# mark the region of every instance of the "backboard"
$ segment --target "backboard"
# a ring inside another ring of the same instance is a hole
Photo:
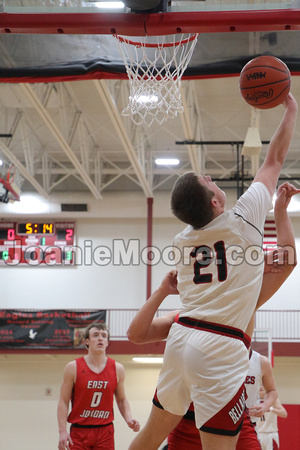
[[[14,190],[12,186],[12,185],[5,180],[1,178],[0,179],[0,202],[4,203],[8,203],[10,201],[14,202],[15,201],[20,201],[19,193],[18,193],[16,187]]]
[[[141,7],[138,13],[134,13],[125,4],[151,4],[151,0],[119,2],[121,6],[115,9],[103,6],[118,2],[98,1],[66,0],[4,0],[0,17],[0,44],[3,50],[0,54],[0,82],[17,82],[21,80],[30,82],[57,81],[76,79],[127,79],[125,68],[113,35],[134,37],[170,35],[176,35],[184,33],[201,33],[183,79],[194,79],[215,76],[232,76],[240,73],[242,68],[252,57],[266,53],[275,55],[287,64],[292,73],[300,72],[300,50],[298,45],[300,33],[300,10],[297,1],[290,3],[279,1],[272,2],[256,0],[243,0],[218,2],[214,0],[200,1],[160,1],[162,13],[145,13]]]
[[[5,203],[17,201],[21,201],[20,200],[22,177],[18,174],[14,165],[6,162],[5,160],[1,159],[0,172],[0,202]]]
[[[101,9],[105,1],[56,0],[5,0],[0,7],[0,74],[1,106],[7,115],[7,132],[16,124],[16,129],[9,147],[23,165],[22,175],[26,171],[26,186],[45,195],[59,191],[87,189],[97,198],[105,190],[143,189],[148,197],[153,195],[153,191],[169,189],[179,171],[204,169],[227,186],[235,185],[236,157],[230,148],[224,151],[217,146],[175,147],[174,142],[189,139],[200,141],[243,140],[249,123],[249,108],[243,104],[236,86],[236,80],[245,63],[258,54],[272,54],[283,60],[291,70],[293,78],[293,93],[297,94],[300,65],[300,11],[298,2],[253,0],[205,1],[162,1],[162,12],[132,11],[127,0],[121,9]],[[182,77],[186,104],[185,112],[191,111],[190,116],[181,114],[167,123],[167,132],[160,126],[154,135],[118,116],[128,100],[128,76],[113,34],[132,37],[158,36],[164,34],[170,36],[185,33],[200,33],[191,59]],[[299,177],[298,138],[296,134],[287,163],[287,178]],[[181,158],[177,172],[156,167],[154,162],[158,152],[161,157],[171,153]],[[279,109],[266,114],[261,114],[262,139],[270,139]],[[252,162],[245,161],[245,174],[252,173]],[[107,118],[113,105],[117,105],[112,121]],[[28,119],[22,124],[18,119],[21,110]],[[55,120],[67,111],[64,121]],[[70,142],[63,141],[61,136],[70,137]],[[137,0],[139,4],[147,4],[146,0]],[[123,124],[128,132],[125,140]],[[59,146],[53,145],[53,135]],[[122,145],[116,140],[117,132]],[[266,150],[263,146],[261,158]]]

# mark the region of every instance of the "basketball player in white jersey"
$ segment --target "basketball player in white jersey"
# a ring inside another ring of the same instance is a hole
[[[261,444],[262,450],[279,450],[279,439],[277,418],[279,417],[286,418],[288,414],[286,410],[283,406],[278,398],[272,405],[257,422],[257,430],[258,438]],[[266,391],[263,386],[261,386],[260,393],[261,402],[265,402]]]
[[[278,396],[275,380],[271,363],[268,358],[254,351],[250,348],[249,368],[247,376],[246,375],[245,385],[247,393],[246,405],[249,410],[251,421],[256,424],[259,419],[267,412],[276,400]],[[264,388],[265,396],[262,402],[260,399],[260,389],[262,385]]]
[[[289,183],[285,183],[278,188],[274,214],[277,232],[278,250],[275,254],[275,259],[279,264],[278,269],[275,268],[276,264],[267,258],[261,291],[257,304],[257,308],[265,303],[280,287],[292,272],[296,264],[295,241],[293,229],[287,210],[291,197],[300,192]],[[177,276],[176,271],[171,271],[164,278],[161,285],[141,308],[132,321],[127,333],[129,340],[137,344],[159,341],[166,339],[171,326],[178,315],[178,311],[172,311],[161,317],[154,317],[157,310],[163,301],[168,295],[177,294]],[[245,384],[249,399],[248,406],[253,408],[251,413],[255,416],[254,421],[267,411],[277,396],[276,386],[271,365],[268,359],[255,352],[251,352],[250,365]],[[189,411],[189,416],[181,420],[179,426],[175,428],[169,436],[169,445],[171,449],[182,450],[187,445],[191,448],[201,448],[200,436],[196,434],[195,422],[192,418],[192,412]],[[257,437],[253,426],[248,423],[249,418],[245,415],[242,429],[236,449],[251,450],[258,448]],[[267,394],[267,401],[263,404],[257,405],[261,382],[265,386]],[[254,327],[254,315],[246,330],[246,334],[250,343]],[[285,260],[281,259],[283,254],[287,256]]]
[[[194,173],[187,173],[178,179],[172,191],[171,202],[173,213],[181,220],[190,225],[174,239],[174,245],[182,256],[176,267],[178,274],[178,289],[182,303],[179,320],[173,324],[168,335],[163,365],[157,385],[157,403],[152,408],[148,422],[129,447],[130,450],[156,450],[186,412],[192,401],[194,405],[196,424],[199,430],[204,450],[234,450],[242,423],[245,404],[244,380],[247,374],[249,361],[248,352],[244,344],[244,333],[254,312],[262,283],[263,265],[261,258],[263,254],[261,247],[263,225],[271,204],[271,199],[294,132],[298,108],[294,98],[290,93],[284,103],[285,114],[270,143],[264,163],[257,173],[251,186],[237,202],[233,210],[225,211],[225,195],[209,177],[198,176]],[[250,256],[256,253],[255,261]]]

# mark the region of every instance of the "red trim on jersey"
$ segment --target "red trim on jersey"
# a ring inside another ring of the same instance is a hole
[[[244,340],[243,340],[245,345],[247,349],[249,349],[251,345],[251,337],[249,336],[245,333],[244,334]]]

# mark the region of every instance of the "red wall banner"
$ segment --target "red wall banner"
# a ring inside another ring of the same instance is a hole
[[[85,328],[93,322],[106,322],[106,310],[41,310],[37,311],[27,310],[0,310],[0,349],[17,349],[21,348],[28,349],[76,349],[85,348],[84,335]]]

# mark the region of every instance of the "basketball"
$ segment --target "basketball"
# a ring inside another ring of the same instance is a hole
[[[260,109],[269,109],[274,108],[283,102],[290,91],[291,77],[288,67],[279,59],[272,56],[262,55],[251,60],[244,66],[240,74],[239,84],[241,93],[246,102],[253,107]]]

